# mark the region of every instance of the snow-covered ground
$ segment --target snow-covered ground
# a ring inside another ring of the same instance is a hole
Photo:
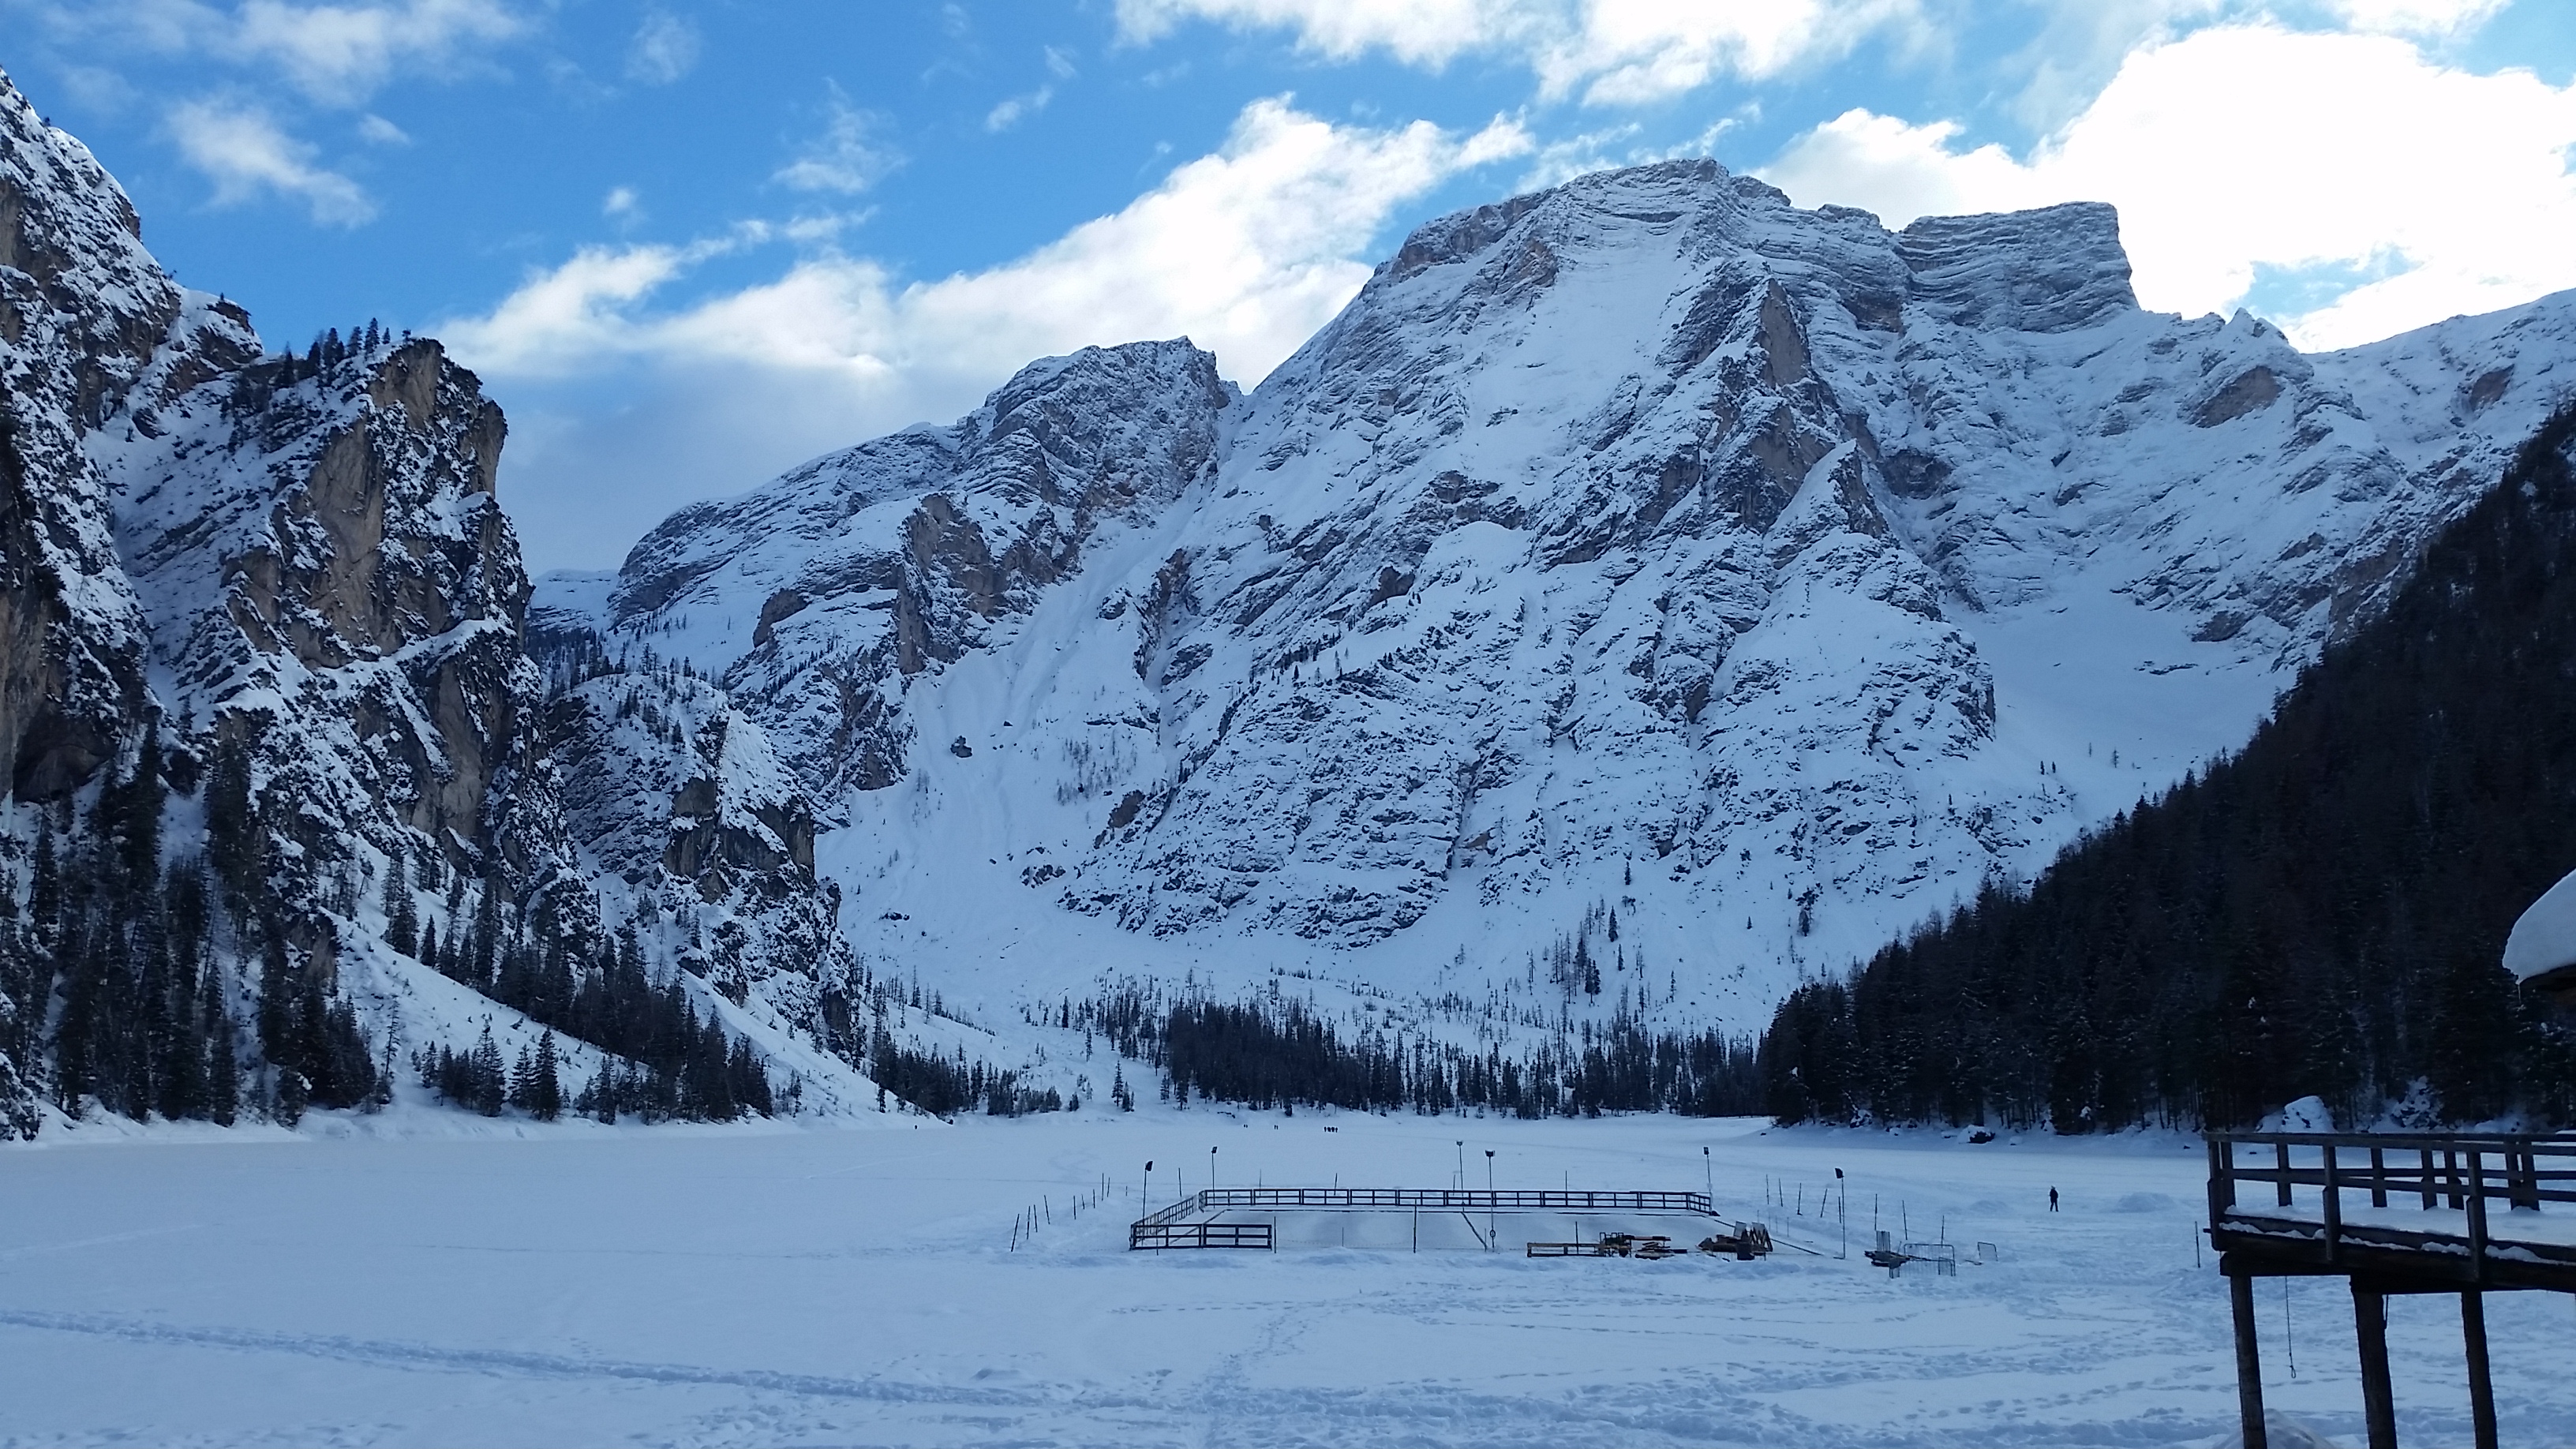
[[[0,1155],[0,1444],[2178,1444],[2223,1442],[2235,1415],[2223,1282],[2193,1251],[2203,1156],[2183,1138],[1989,1144],[1661,1118],[1550,1122],[1151,1110],[1136,1114],[804,1129],[569,1129],[543,1138],[399,1136],[41,1146]],[[1782,1238],[1824,1250],[1763,1260],[1530,1260],[1429,1231],[1415,1254],[1403,1218],[1351,1220],[1352,1242],[1251,1253],[1127,1254],[1122,1237],[1149,1157],[1158,1197],[1205,1182],[1213,1145],[1219,1182],[1447,1186],[1463,1154],[1470,1183],[1514,1186],[1699,1187],[1707,1174],[1728,1211],[1761,1216],[1769,1182],[1793,1204],[1767,1209]],[[2268,1393],[2276,1408],[2352,1444],[2362,1433],[2348,1303],[2334,1284],[2261,1285]],[[2558,1367],[2571,1310],[2556,1294],[2492,1298],[2495,1375],[2506,1442],[2576,1442],[2576,1384]],[[2455,1309],[2446,1299],[2391,1304],[2400,1434],[2412,1444],[2468,1438]],[[1860,1260],[1874,1203],[1884,1225],[2000,1248],[2000,1262],[1892,1280]],[[1836,1165],[1848,1172],[1853,1257],[1814,1205]],[[1040,1225],[1014,1249],[1014,1217],[1034,1205]]]

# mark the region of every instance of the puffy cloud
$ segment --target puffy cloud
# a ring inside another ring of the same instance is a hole
[[[1579,93],[1587,104],[1634,104],[1655,101],[1695,89],[1721,74],[1760,79],[1847,51],[1870,33],[1888,28],[1910,29],[1920,23],[1919,0],[1443,0],[1394,5],[1369,0],[1117,0],[1121,33],[1132,42],[1149,42],[1194,19],[1236,27],[1292,30],[1303,47],[1338,61],[1382,49],[1404,63],[1437,68],[1471,52],[1512,54],[1532,68],[1549,98]]]
[[[1090,344],[1191,332],[1245,378],[1261,377],[1351,296],[1370,269],[1358,256],[1396,206],[1462,170],[1528,151],[1528,137],[1508,120],[1461,138],[1423,121],[1394,131],[1335,126],[1271,98],[1245,108],[1219,152],[1189,162],[1120,212],[1084,223],[1030,254],[990,270],[899,286],[877,262],[828,252],[799,259],[781,278],[669,312],[638,306],[704,260],[760,241],[759,231],[689,247],[590,248],[524,284],[487,315],[449,322],[444,334],[479,366],[505,376],[577,372],[605,356],[711,359],[845,370],[859,376],[932,370],[988,377],[1035,357]]]
[[[627,77],[653,86],[673,83],[685,75],[696,65],[702,46],[701,34],[691,21],[657,8],[650,10],[631,41],[626,62]]]
[[[2306,347],[2348,346],[2460,313],[2511,305],[2576,283],[2576,182],[2568,163],[2576,137],[2576,87],[2554,88],[2525,70],[2479,75],[2438,64],[2404,39],[2375,35],[2294,33],[2269,24],[2219,26],[2135,50],[2092,104],[2020,159],[1993,145],[1959,149],[1957,127],[1851,111],[1795,139],[1762,173],[1806,205],[1835,202],[1869,208],[1897,226],[1921,214],[2010,209],[2074,198],[2117,204],[2143,303],[2186,313],[2266,304],[2265,284],[2332,295],[2280,320]]]
[[[184,159],[214,182],[214,205],[235,205],[270,191],[304,201],[316,223],[352,226],[368,221],[376,214],[375,204],[353,179],[313,164],[314,148],[287,135],[265,113],[255,108],[205,100],[182,103],[171,110],[168,125]]]
[[[1529,152],[1529,137],[1506,120],[1464,136],[1422,122],[1391,130],[1337,125],[1297,112],[1283,97],[1249,105],[1217,152],[1186,163],[1129,205],[997,268],[907,284],[873,260],[826,251],[802,256],[770,281],[669,307],[654,305],[708,258],[759,244],[757,231],[693,246],[594,247],[531,279],[491,311],[437,328],[462,359],[492,378],[522,426],[513,445],[512,477],[539,480],[512,502],[539,562],[614,562],[592,551],[631,538],[679,502],[750,483],[811,453],[921,419],[955,417],[1024,362],[1090,345],[1187,334],[1216,352],[1228,374],[1249,383],[1266,374],[1347,301],[1371,271],[1363,256],[1396,208],[1464,170]],[[610,404],[599,380],[614,373],[622,401]]]

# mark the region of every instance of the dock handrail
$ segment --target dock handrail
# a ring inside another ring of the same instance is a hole
[[[2383,1250],[2390,1230],[2384,1219],[2357,1230],[2346,1221],[2347,1198],[2360,1193],[2374,1209],[2416,1202],[2427,1212],[2441,1207],[2459,1213],[2458,1229],[2440,1228],[2429,1234],[2407,1230],[2414,1238],[2442,1238],[2467,1249],[2460,1266],[2471,1281],[2486,1280],[2492,1229],[2490,1203],[2501,1203],[2508,1212],[2541,1212],[2545,1204],[2576,1204],[2576,1134],[2478,1134],[2209,1132],[2209,1219],[2214,1244],[2224,1249],[2249,1237],[2294,1231],[2310,1238],[2305,1247],[2324,1265],[2340,1263],[2351,1250]],[[2314,1188],[2313,1215],[2300,1211],[2301,1188]],[[2241,1201],[2240,1188],[2254,1187],[2256,1200]],[[2254,1161],[2242,1160],[2248,1147],[2260,1152]]]

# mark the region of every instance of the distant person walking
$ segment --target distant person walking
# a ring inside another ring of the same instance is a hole
[[[2049,1211],[2053,1213],[2059,1211],[2059,1191],[2052,1186],[2048,1192]]]

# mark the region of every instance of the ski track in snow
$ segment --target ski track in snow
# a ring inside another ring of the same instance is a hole
[[[2212,1255],[2193,1262],[2203,1155],[2178,1137],[1995,1143],[1650,1117],[1576,1122],[1169,1110],[875,1131],[558,1135],[555,1140],[364,1138],[207,1144],[147,1141],[6,1155],[0,1211],[26,1241],[0,1258],[0,1444],[1509,1444],[2208,1445],[2233,1431],[2234,1395],[2225,1297]],[[1122,1248],[1148,1157],[1156,1202],[1206,1182],[1212,1144],[1221,1181],[1439,1186],[1490,1146],[1501,1185],[1699,1187],[1706,1173],[1728,1213],[1762,1216],[1765,1180],[1780,1180],[1794,1206],[1767,1210],[1789,1248],[1761,1263],[1526,1260],[1517,1243],[1632,1225],[1608,1217],[1503,1219],[1503,1252],[1479,1253],[1462,1223],[1425,1216],[1418,1255],[1404,1215],[1282,1215],[1279,1252],[1131,1255]],[[2360,1403],[2347,1302],[2334,1284],[2264,1284],[2261,1299],[2270,1402],[2313,1428],[2358,1443]],[[2491,1298],[2498,1397],[2508,1443],[2576,1437],[2576,1387],[2554,1365],[2568,1307],[2550,1294]],[[2404,1300],[2392,1314],[2402,1435],[2410,1442],[2456,1442],[2468,1432],[2456,1314],[2443,1300]],[[1859,1260],[1874,1199],[1886,1226],[2001,1245],[2001,1261],[1891,1281]],[[1850,1172],[1852,1258],[1813,1201],[1836,1165]],[[1070,1202],[1107,1174],[1113,1200],[1074,1216]],[[1040,1209],[1035,1238],[1007,1248],[1021,1207]]]

